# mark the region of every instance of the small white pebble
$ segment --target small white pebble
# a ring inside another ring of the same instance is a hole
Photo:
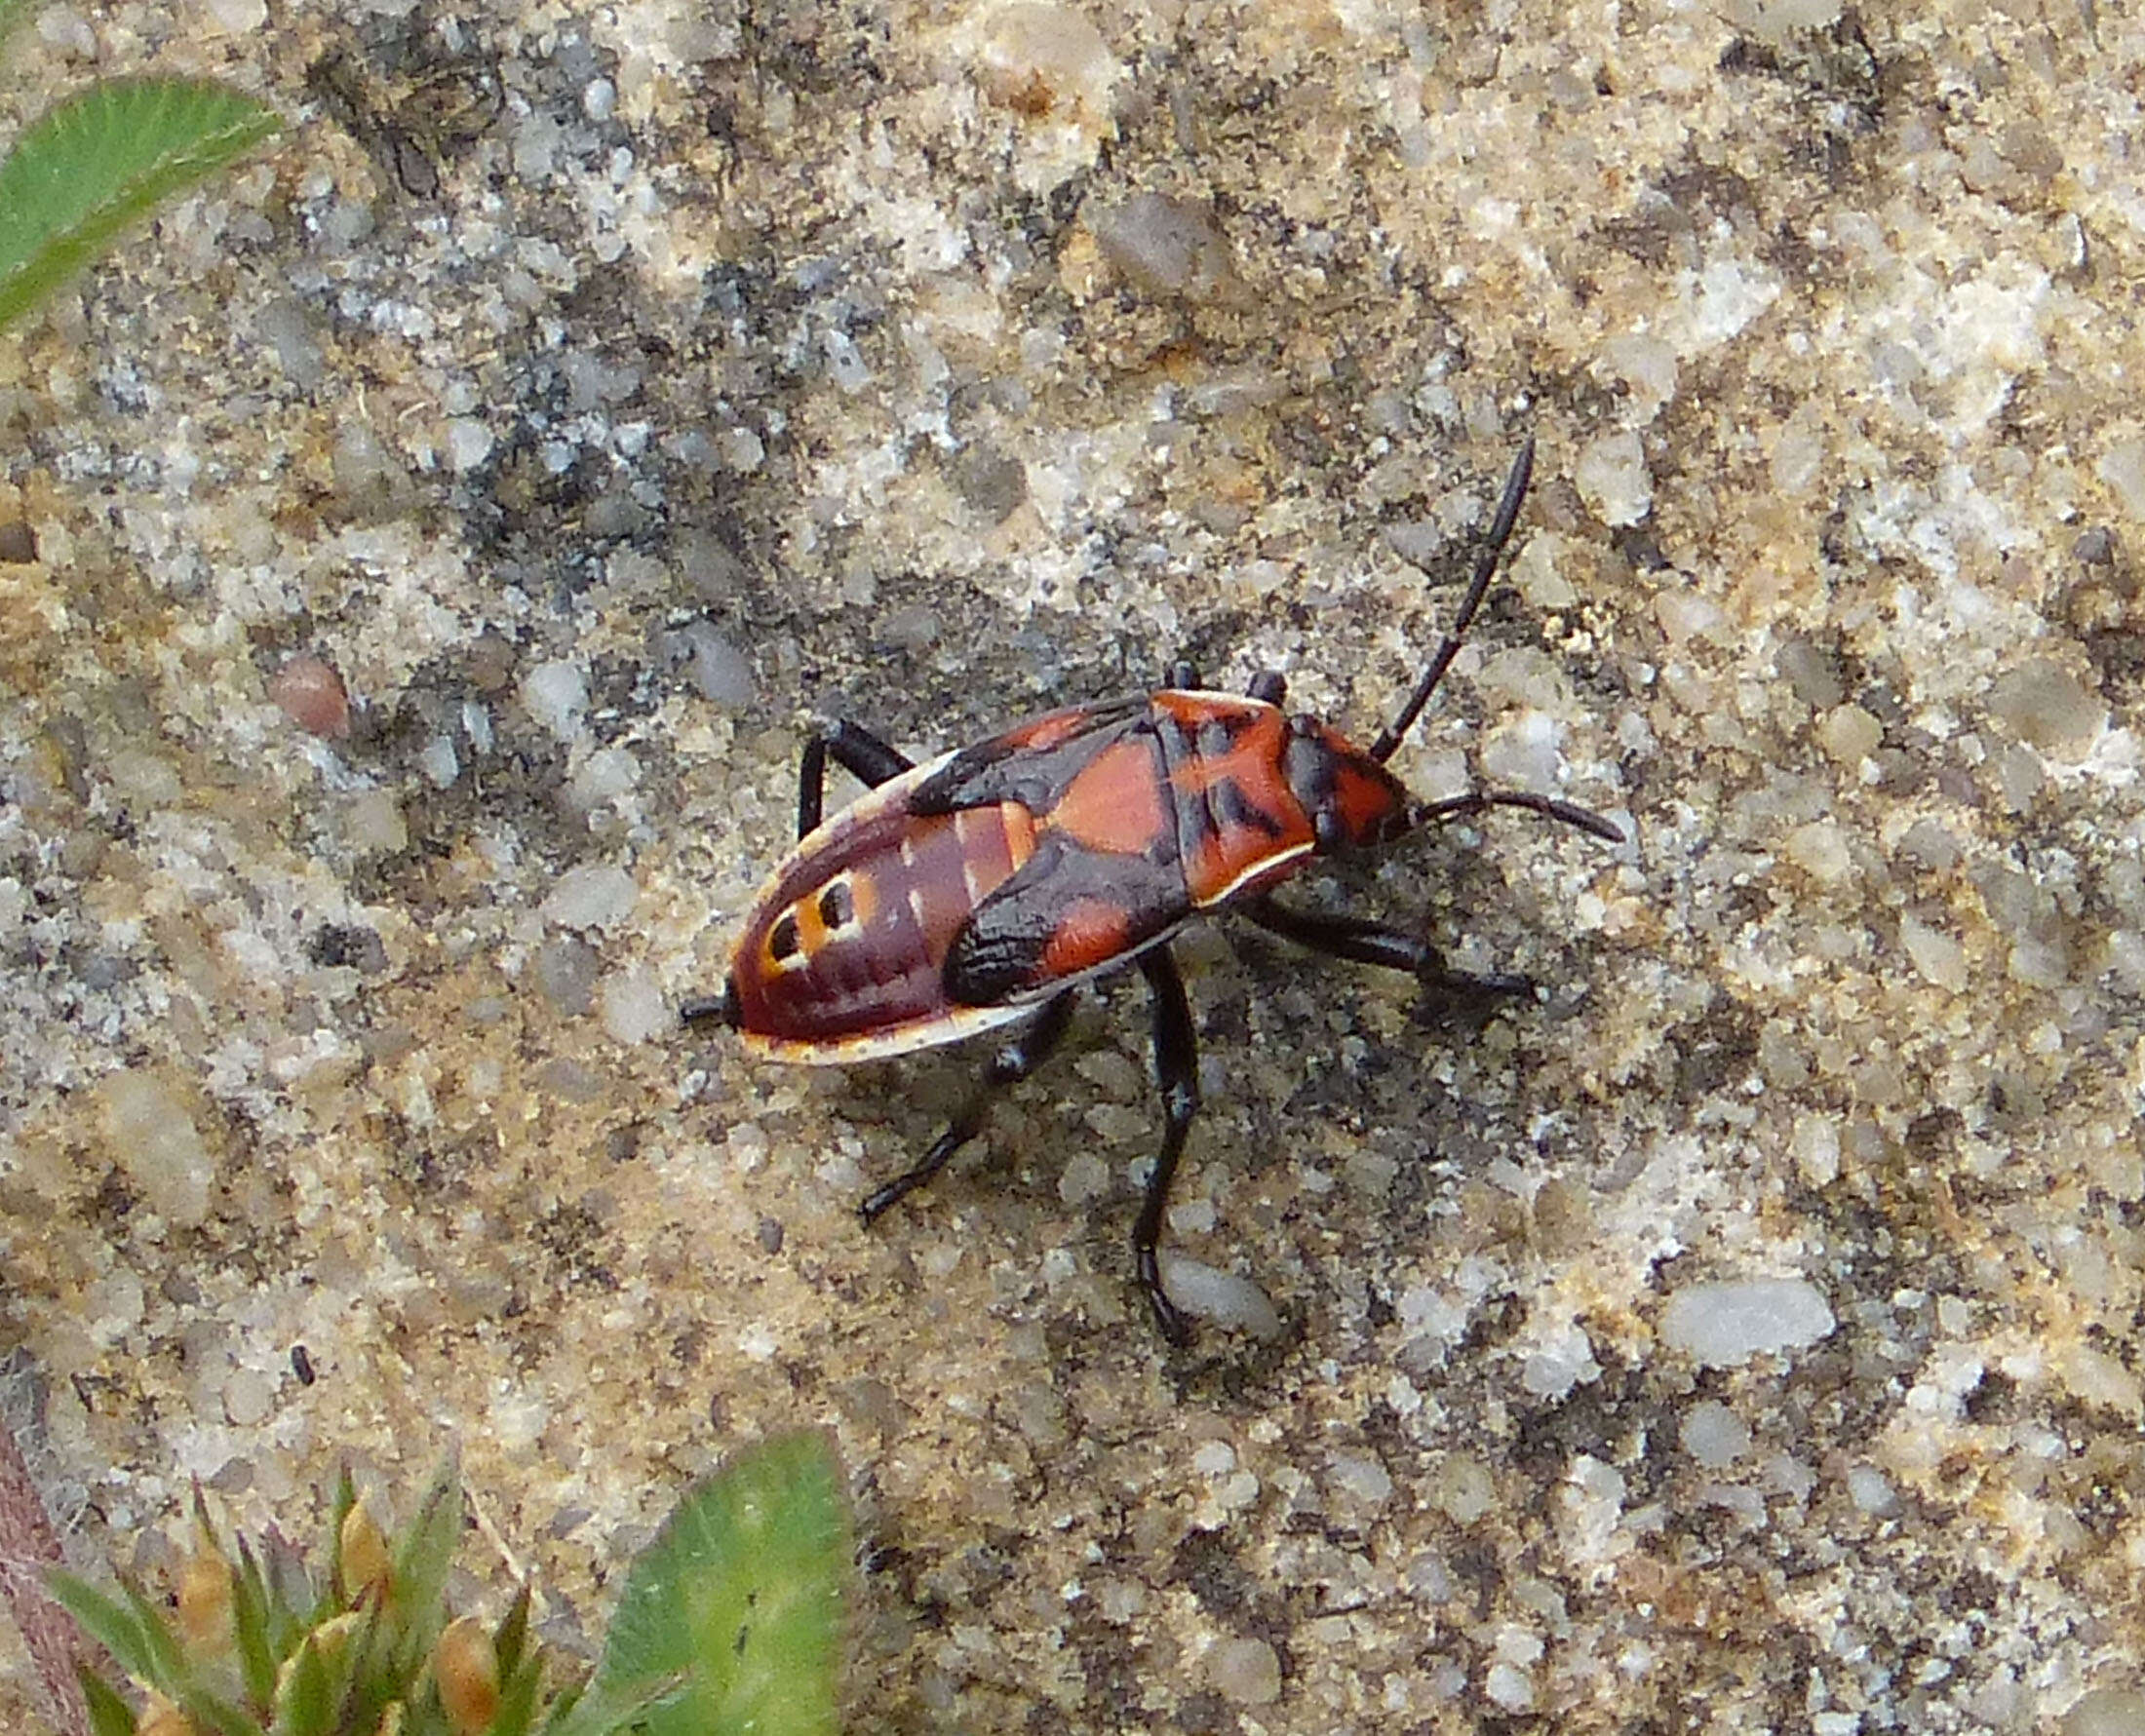
[[[206,0],[206,11],[219,27],[233,33],[242,33],[259,29],[266,22],[267,13],[265,0]]]
[[[1652,507],[1652,482],[1639,435],[1626,431],[1601,437],[1581,450],[1573,469],[1574,482],[1585,503],[1605,523],[1614,526],[1634,525],[1645,519]]]
[[[2028,744],[2043,751],[2073,756],[2083,753],[2107,721],[2108,710],[2096,692],[2086,686],[2068,667],[2049,659],[2033,659],[1996,677],[1990,691],[1989,707]]]
[[[1858,1511],[1880,1518],[1893,1511],[1896,1505],[1896,1497],[1891,1483],[1883,1473],[1874,1467],[1863,1465],[1850,1469],[1847,1478],[1848,1493]]]
[[[1530,1675],[1509,1664],[1501,1662],[1493,1665],[1486,1673],[1484,1680],[1484,1693],[1494,1703],[1506,1712],[1518,1713],[1530,1710],[1534,1702],[1534,1688]]]
[[[38,17],[37,33],[49,46],[83,58],[94,58],[97,51],[96,36],[87,21],[71,6],[47,7]]]
[[[1727,1367],[1741,1365],[1758,1355],[1807,1347],[1831,1333],[1837,1322],[1824,1297],[1813,1285],[1800,1278],[1694,1283],[1683,1287],[1670,1296],[1661,1318],[1661,1340],[1670,1348],[1688,1355],[1704,1366]]]
[[[1233,1447],[1226,1441],[1209,1441],[1200,1444],[1191,1454],[1192,1468],[1202,1476],[1213,1479],[1229,1475],[1236,1467],[1236,1457]]]
[[[600,1015],[605,1033],[620,1044],[636,1044],[648,1041],[670,1029],[675,1019],[651,972],[638,968],[613,974],[604,981],[600,997]]]
[[[481,421],[466,417],[458,417],[449,421],[447,428],[447,457],[449,468],[457,474],[467,473],[483,463],[490,454],[494,444],[492,434]]]
[[[2132,521],[2145,520],[2145,440],[2132,439],[2121,443],[2104,452],[2095,465],[2095,474],[2114,492],[2123,511]]]
[[[1495,1504],[1497,1491],[1494,1480],[1485,1466],[1475,1459],[1457,1454],[1449,1456],[1436,1468],[1431,1486],[1431,1497],[1435,1505],[1459,1524],[1470,1524],[1488,1513]]]
[[[1057,1189],[1061,1201],[1069,1206],[1077,1207],[1106,1195],[1112,1186],[1112,1174],[1108,1165],[1091,1151],[1082,1150],[1068,1160],[1059,1174]]]
[[[1216,1693],[1233,1705],[1268,1706],[1279,1698],[1281,1683],[1279,1657],[1270,1643],[1258,1639],[1231,1639],[1217,1644],[1205,1659],[1206,1674]]]
[[[521,685],[521,701],[532,719],[562,741],[571,742],[580,732],[589,700],[585,672],[575,660],[557,660],[538,665],[529,671]]]
[[[155,1072],[132,1071],[110,1075],[99,1088],[102,1128],[111,1160],[129,1178],[152,1210],[174,1224],[197,1226],[207,1215],[214,1164],[187,1103],[178,1091]]]
[[[224,1385],[222,1396],[224,1413],[227,1421],[238,1427],[254,1427],[266,1420],[273,1408],[275,1385],[264,1372],[253,1369],[241,1368],[233,1370]]]
[[[1824,1188],[1837,1179],[1841,1165],[1841,1145],[1838,1122],[1830,1116],[1813,1115],[1800,1119],[1790,1139],[1798,1169],[1804,1180],[1813,1187]]]
[[[1278,1337],[1283,1324],[1269,1297],[1250,1280],[1219,1270],[1181,1254],[1165,1252],[1160,1256],[1161,1277],[1167,1296],[1186,1314],[1228,1328],[1242,1331],[1261,1340]]]
[[[631,874],[615,864],[595,864],[573,868],[561,875],[539,907],[539,913],[548,921],[569,929],[609,929],[619,927],[632,917],[640,892]]]
[[[2145,1736],[2145,1693],[2131,1687],[2106,1686],[2091,1690],[2073,1703],[2060,1723],[2060,1736]]]
[[[1903,916],[1900,925],[1901,944],[1919,974],[1931,984],[1955,992],[1964,991],[1968,980],[1966,951],[1961,942],[1910,916]]]
[[[381,790],[360,791],[351,799],[344,810],[344,835],[351,848],[362,854],[394,854],[407,847],[409,840],[407,826],[400,803],[392,791]]]
[[[1710,1470],[1724,1469],[1749,1450],[1753,1437],[1741,1418],[1725,1405],[1712,1401],[1704,1401],[1693,1407],[1683,1417],[1679,1432],[1684,1449],[1701,1466]]]
[[[575,768],[568,780],[568,790],[576,806],[583,811],[619,799],[633,791],[639,778],[639,763],[632,751],[622,746],[611,746],[593,752]]]
[[[855,395],[871,383],[873,373],[853,341],[845,332],[831,328],[823,334],[822,345],[827,363],[829,376],[838,389],[845,395]]]
[[[1393,1494],[1393,1480],[1382,1462],[1368,1455],[1336,1453],[1330,1461],[1329,1477],[1334,1488],[1358,1506],[1372,1508],[1382,1507]]]
[[[679,637],[689,653],[688,675],[696,691],[711,704],[729,711],[743,710],[753,702],[756,686],[752,661],[709,621],[694,621],[681,630]]]
[[[442,734],[429,739],[419,756],[419,765],[426,778],[437,788],[443,790],[449,788],[459,775],[459,755],[451,737]]]
[[[1206,204],[1144,192],[1119,205],[1096,210],[1088,219],[1101,252],[1134,289],[1149,294],[1181,296],[1196,304],[1225,298],[1236,286],[1230,251]]]
[[[1845,877],[1853,866],[1842,828],[1833,821],[1814,821],[1794,829],[1784,841],[1783,854],[1814,878],[1826,882],[1835,882]]]

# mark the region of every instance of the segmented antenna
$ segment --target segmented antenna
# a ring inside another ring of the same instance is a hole
[[[1484,599],[1517,521],[1531,480],[1536,441],[1528,435],[1509,473],[1494,520],[1456,620],[1403,707],[1368,749],[1370,758],[1382,763],[1388,760],[1424,709],[1461,648],[1466,632]]]

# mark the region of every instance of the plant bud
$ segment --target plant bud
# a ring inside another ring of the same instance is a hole
[[[482,1736],[495,1717],[500,1700],[497,1658],[492,1640],[481,1622],[465,1615],[450,1622],[441,1634],[434,1652],[434,1673],[443,1709],[455,1736]]]
[[[384,1601],[389,1592],[392,1573],[391,1559],[386,1539],[365,1507],[357,1503],[347,1512],[340,1528],[340,1581],[346,1601],[355,1605],[369,1591]]]
[[[176,1596],[178,1632],[185,1647],[196,1658],[220,1656],[229,1650],[233,1637],[232,1618],[233,1586],[231,1566],[206,1538],[202,1550],[188,1559],[179,1577]]]

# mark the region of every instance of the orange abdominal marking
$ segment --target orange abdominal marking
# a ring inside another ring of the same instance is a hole
[[[1012,870],[1017,871],[1033,856],[1034,844],[1034,829],[1032,817],[1027,808],[1015,802],[1003,802],[998,805],[997,811],[1004,832],[1004,839]]]
[[[1100,900],[1081,900],[1072,905],[1053,929],[1043,950],[1041,962],[1046,977],[1069,978],[1105,963],[1122,952],[1130,935],[1130,916],[1121,907]]]
[[[1049,825],[1085,847],[1109,854],[1137,855],[1170,834],[1175,825],[1165,806],[1163,792],[1155,776],[1155,758],[1144,740],[1124,740],[1108,747],[1072,779],[1046,819]]]

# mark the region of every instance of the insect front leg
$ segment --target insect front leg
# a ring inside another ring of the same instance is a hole
[[[800,839],[820,826],[824,805],[826,762],[829,755],[869,787],[876,787],[912,768],[912,762],[883,740],[851,721],[844,719],[816,727],[807,738],[800,757],[798,835]]]
[[[1292,909],[1267,898],[1257,898],[1236,907],[1254,923],[1292,943],[1338,958],[1410,973],[1429,991],[1455,998],[1531,995],[1535,984],[1523,976],[1501,974],[1482,975],[1451,970],[1437,948],[1417,937],[1376,921],[1341,914],[1314,913]]]
[[[1148,1300],[1158,1330],[1172,1344],[1184,1344],[1191,1335],[1184,1317],[1166,1295],[1159,1276],[1157,1247],[1171,1183],[1190,1123],[1199,1105],[1195,1032],[1182,980],[1169,948],[1161,945],[1140,955],[1139,964],[1154,998],[1154,1055],[1165,1118],[1164,1141],[1150,1173],[1132,1239],[1137,1280]]]
[[[958,1148],[976,1136],[997,1092],[1027,1077],[1048,1058],[1065,1033],[1072,1009],[1073,993],[1068,990],[1045,1003],[1036,1016],[1000,1042],[986,1067],[984,1081],[953,1123],[916,1165],[868,1196],[858,1208],[861,1220],[867,1227],[888,1209],[934,1178]]]

